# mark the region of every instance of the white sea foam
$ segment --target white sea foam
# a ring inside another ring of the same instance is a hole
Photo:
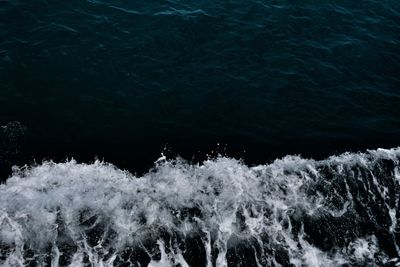
[[[145,262],[151,266],[190,266],[197,248],[199,254],[204,254],[204,265],[228,266],[230,261],[240,260],[240,249],[244,250],[245,258],[241,264],[250,265],[338,266],[355,263],[374,265],[388,261],[390,257],[379,244],[378,239],[374,234],[364,234],[361,228],[354,234],[345,232],[323,218],[339,219],[359,215],[353,181],[359,180],[370,188],[372,198],[389,199],[391,190],[384,182],[388,179],[398,182],[398,161],[400,153],[398,149],[369,151],[365,154],[345,154],[320,161],[293,156],[287,156],[268,165],[249,167],[240,161],[225,157],[211,159],[199,164],[190,164],[182,160],[158,159],[153,170],[139,178],[110,164],[98,161],[91,164],[83,164],[72,161],[61,163],[46,162],[34,167],[17,169],[4,185],[0,185],[0,265],[5,266],[23,266],[33,262],[43,266],[48,261],[54,266],[84,266],[85,261],[97,266],[114,266],[119,262],[129,260],[133,265]],[[395,164],[392,177],[383,177],[379,174],[373,174],[370,183],[360,175],[356,175],[358,169],[363,168],[372,173],[378,161],[389,160]],[[389,220],[387,228],[394,236],[397,228],[396,211],[397,207],[385,200]],[[317,231],[324,231],[324,226],[342,234],[335,243],[330,240],[318,240]],[[199,247],[187,245],[194,239],[201,243]],[[335,177],[330,179],[324,176],[324,168]],[[130,256],[122,256],[129,247],[133,250]],[[343,181],[344,193],[339,192],[341,187],[334,186]],[[325,248],[324,243],[330,242],[331,246]]]

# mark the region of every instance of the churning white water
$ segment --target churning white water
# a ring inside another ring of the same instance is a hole
[[[397,263],[399,239],[398,235],[400,174],[399,168],[400,148],[388,150],[381,149],[361,154],[345,154],[320,161],[290,155],[271,164],[250,167],[235,159],[223,157],[208,160],[200,164],[191,164],[182,160],[169,160],[161,159],[155,163],[155,167],[142,177],[136,177],[109,164],[97,161],[92,164],[81,164],[74,161],[63,163],[46,162],[34,167],[15,169],[14,174],[0,188],[0,266],[239,266],[335,266],[348,265],[371,266]]]

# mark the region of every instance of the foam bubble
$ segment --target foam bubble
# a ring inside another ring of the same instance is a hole
[[[169,160],[162,158],[156,162],[153,169],[141,177],[137,177],[110,164],[98,161],[88,165],[71,161],[60,163],[47,162],[33,167],[16,170],[5,184],[0,185],[0,261],[1,266],[22,266],[32,264],[60,266],[84,266],[89,263],[95,266],[116,266],[126,263],[136,266],[231,266],[235,264],[250,266],[336,266],[344,264],[364,264],[381,265],[398,257],[397,241],[397,219],[399,200],[398,162],[400,155],[400,148],[388,150],[381,149],[361,154],[348,153],[321,161],[292,156],[277,160],[271,164],[250,167],[235,159],[223,157],[208,160],[200,164],[191,164],[181,159]]]

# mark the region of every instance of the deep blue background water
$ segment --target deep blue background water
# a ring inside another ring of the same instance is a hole
[[[2,173],[7,173],[9,166],[46,158],[61,160],[71,157],[86,161],[99,157],[131,170],[147,169],[166,146],[170,156],[181,155],[186,158],[200,158],[213,150],[243,158],[251,163],[261,163],[283,155],[300,153],[307,157],[324,157],[339,152],[398,146],[400,133],[400,2],[396,0],[330,1],[315,0],[311,1],[186,1],[44,0],[0,0],[0,126],[16,120],[21,124],[3,129],[0,142]]]

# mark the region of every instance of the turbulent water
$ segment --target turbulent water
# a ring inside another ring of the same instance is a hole
[[[29,0],[0,0],[0,266],[208,266],[400,266],[400,147],[400,85],[400,0]],[[153,164],[161,150],[166,155]],[[68,157],[76,160],[62,163]],[[175,159],[177,155],[189,160]],[[354,152],[370,150],[362,154]]]
[[[4,266],[125,266],[372,266],[391,266],[399,262],[400,228],[400,147],[388,150],[380,149],[361,154],[347,153],[319,161],[293,156],[287,156],[270,164],[250,167],[235,159],[224,157],[218,157],[194,165],[180,159],[167,160],[163,157],[156,162],[154,168],[140,178],[109,164],[98,161],[92,164],[82,164],[72,161],[61,163],[47,162],[33,167],[17,169],[7,183],[0,186],[0,263]]]

